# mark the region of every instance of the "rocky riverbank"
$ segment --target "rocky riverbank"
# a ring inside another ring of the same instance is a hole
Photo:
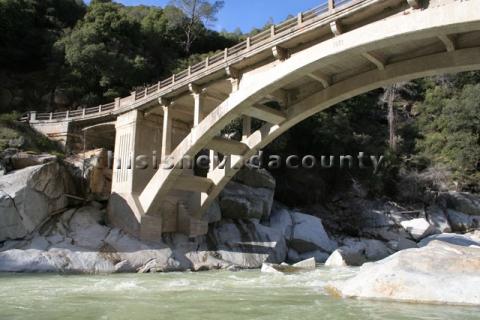
[[[310,258],[329,267],[362,266],[360,274],[344,283],[332,283],[330,287],[335,294],[347,297],[385,298],[412,301],[480,304],[476,266],[480,266],[480,248],[477,229],[480,225],[480,198],[467,193],[447,192],[438,194],[426,205],[414,207],[400,205],[387,200],[369,199],[361,192],[350,192],[329,203],[305,209],[291,209],[274,200],[275,180],[267,171],[245,168],[228,185],[208,212],[209,230],[208,235],[192,239],[180,234],[167,234],[156,242],[143,242],[109,225],[106,209],[110,175],[105,166],[103,150],[81,157],[70,158],[63,161],[45,155],[31,159],[26,154],[22,163],[0,178],[0,272],[112,273],[121,272],[164,272],[171,271],[261,268],[265,264],[297,263]],[[469,294],[455,296],[458,284],[470,280]],[[442,283],[445,289],[436,295],[431,291],[420,290],[422,285],[435,288]],[[467,234],[463,236],[454,236],[451,232]]]

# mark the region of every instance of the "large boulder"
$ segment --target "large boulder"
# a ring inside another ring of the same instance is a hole
[[[293,226],[291,237],[288,244],[299,253],[312,251],[318,249],[328,253],[333,252],[337,247],[337,243],[331,239],[323,227],[322,220],[316,217],[298,212],[291,212],[291,215]]]
[[[412,236],[412,238],[418,241],[426,237],[435,233],[436,231],[435,227],[428,222],[425,218],[416,218],[418,219],[414,219],[401,222],[402,227],[404,227],[407,232]]]
[[[347,247],[340,247],[331,254],[325,263],[325,266],[330,267],[338,267],[355,266],[359,266],[363,265],[366,261],[364,254],[359,250],[355,248]]]
[[[140,273],[153,272],[180,271],[188,270],[188,266],[181,264],[175,257],[173,250],[160,241],[156,243],[144,243],[134,238],[118,229],[112,229],[108,234],[104,241],[105,245],[104,253],[107,254],[117,262],[122,264],[118,271],[121,272],[142,272]]]
[[[386,244],[381,241],[373,239],[356,239],[350,238],[343,241],[343,246],[339,248],[331,254],[325,264],[327,266],[333,267],[356,266],[360,266],[369,261],[377,261],[385,258],[392,254],[393,250],[389,248]]]
[[[470,215],[451,209],[447,209],[447,215],[452,231],[457,232],[467,232],[476,229],[480,229],[480,216],[474,216]]]
[[[275,204],[274,208],[270,217],[270,227],[276,229],[284,236],[289,248],[289,253],[288,255],[289,261],[295,262],[314,257],[317,262],[325,262],[331,252],[337,248],[337,243],[329,237],[323,226],[321,219],[313,216],[290,210],[279,204]]]
[[[436,241],[443,242],[455,245],[467,247],[470,246],[476,246],[480,247],[480,241],[473,237],[467,235],[453,234],[436,234],[438,235],[433,235],[424,239],[418,243],[418,247],[424,247],[430,244],[431,242]]]
[[[43,153],[38,154],[29,152],[19,152],[11,156],[10,160],[14,169],[14,170],[18,170],[33,166],[44,164],[57,160],[57,157],[54,155]]]
[[[65,162],[70,165],[68,167],[74,176],[82,181],[86,188],[84,192],[92,196],[93,199],[100,200],[108,200],[111,192],[112,174],[112,169],[109,165],[108,151],[104,149],[97,149],[73,155],[65,159]]]
[[[467,304],[480,305],[480,275],[478,271],[480,267],[480,248],[472,246],[468,247],[437,241],[432,241],[425,247],[418,249],[412,249],[401,251],[379,262],[365,264],[355,276],[347,280],[328,283],[327,290],[336,295],[347,297],[353,297],[396,300],[403,301],[428,303]]]
[[[215,200],[209,208],[206,213],[204,217],[204,220],[208,222],[208,224],[213,224],[211,223],[219,222],[222,218],[222,214],[220,206],[217,200]]]
[[[270,215],[273,202],[274,190],[265,188],[255,188],[242,184],[234,182],[230,182],[221,193],[219,197],[219,202],[222,214],[223,217],[229,219],[261,219]]]
[[[215,256],[219,259],[227,262],[231,265],[244,268],[260,268],[264,262],[275,263],[280,263],[284,262],[287,254],[287,248],[284,235],[279,231],[252,221],[223,220],[210,229],[208,236],[209,250],[215,252]]]
[[[107,259],[99,252],[85,251],[79,248],[72,247],[69,249],[52,249],[48,251],[36,250],[37,249],[20,250],[16,249],[3,252],[0,252],[0,272],[52,272],[75,273],[110,273],[115,271],[115,265],[111,260]]]
[[[33,231],[38,227],[51,215],[58,212],[67,207],[68,201],[66,194],[75,192],[75,188],[66,170],[58,162],[52,162],[44,165],[34,166],[13,172],[0,178],[0,241],[22,238]]]
[[[249,166],[244,166],[235,176],[233,180],[242,184],[249,186],[253,188],[264,188],[272,190],[275,190],[276,184],[274,177],[265,169],[259,169]]]
[[[452,231],[451,225],[450,225],[447,214],[446,215],[445,209],[437,205],[432,205],[427,208],[426,213],[427,218],[429,223],[433,225],[435,228],[437,233],[448,233]]]
[[[443,206],[450,209],[469,215],[480,216],[480,197],[473,195],[469,193],[459,192],[447,192],[439,195],[438,202]]]
[[[72,211],[72,217],[69,221],[68,227],[70,231],[69,236],[73,241],[74,245],[87,249],[96,250],[100,250],[104,245],[104,241],[111,229],[103,225],[104,216],[104,212],[90,206],[79,208]]]
[[[263,263],[261,268],[261,272],[266,273],[273,273],[277,274],[292,273],[300,272],[309,271],[315,270],[316,266],[316,262],[314,258],[310,258],[299,262],[292,265],[285,263],[279,264]]]

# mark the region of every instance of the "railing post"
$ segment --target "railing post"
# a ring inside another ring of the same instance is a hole
[[[86,110],[85,106],[82,110],[82,117],[84,118],[86,115]]]
[[[53,112],[50,112],[49,115],[49,120],[53,120]]]
[[[98,107],[98,111],[99,113],[102,112],[102,105],[99,105]]]
[[[192,72],[191,71],[191,67],[189,64],[188,69],[188,76],[191,76]]]
[[[146,97],[148,93],[148,87],[146,87],[145,90],[144,96]]]
[[[121,104],[121,99],[122,98],[119,97],[115,98],[114,110],[115,109],[119,109]]]
[[[224,60],[227,60],[228,56],[228,48],[225,48],[224,53]]]
[[[207,57],[205,61],[205,65],[207,68],[210,64],[209,57]]]
[[[247,49],[250,49],[251,45],[251,38],[249,37],[247,37],[246,42]]]
[[[70,111],[68,110],[66,111],[66,115],[67,116],[64,118],[68,120],[70,116]]]
[[[275,25],[272,25],[270,28],[271,33],[271,37],[274,37],[276,32],[275,29]]]
[[[136,91],[133,91],[132,90],[131,95],[133,99],[134,102],[136,99]]]
[[[29,116],[30,121],[36,121],[36,117],[37,113],[36,111],[31,111],[30,114],[30,118]]]
[[[298,25],[301,25],[303,22],[303,12],[300,12],[297,17],[297,21]]]
[[[160,90],[161,88],[161,81],[158,81],[157,86],[157,90]]]
[[[175,74],[173,74],[172,77],[172,84],[175,84],[176,78]]]
[[[329,11],[334,10],[335,6],[335,0],[328,0],[328,7]]]

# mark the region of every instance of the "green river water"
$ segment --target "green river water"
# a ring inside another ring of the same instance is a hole
[[[151,319],[187,320],[283,319],[305,320],[310,319],[437,319],[460,320],[480,319],[480,308],[439,305],[427,305],[333,298],[325,293],[324,286],[328,281],[348,277],[355,273],[355,269],[335,270],[322,267],[314,271],[300,274],[286,275],[263,274],[259,271],[183,273],[153,274],[130,274],[98,276],[26,275],[17,275],[6,274],[0,275],[0,319],[44,320],[63,319]]]

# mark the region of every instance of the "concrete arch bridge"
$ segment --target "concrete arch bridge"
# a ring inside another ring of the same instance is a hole
[[[115,120],[115,156],[124,164],[140,155],[150,156],[157,150],[159,159],[169,159],[174,168],[129,168],[125,165],[114,168],[112,193],[109,214],[113,223],[131,233],[145,239],[155,239],[165,232],[182,232],[194,237],[207,233],[207,223],[203,220],[203,216],[222,189],[237,171],[244,158],[248,158],[300,121],[344,100],[380,87],[400,81],[446,73],[480,69],[480,0],[434,0],[418,2],[414,0],[347,0],[335,2],[331,0],[327,4],[310,10],[269,29],[182,72],[105,106],[73,111],[68,114],[31,114],[29,121],[32,126],[43,132],[49,133],[73,126],[80,127]],[[221,154],[227,158],[227,166],[223,167],[213,162],[206,176],[196,176],[192,170],[180,168],[185,157],[193,158],[203,150],[208,150],[211,156]],[[236,119],[242,119],[243,135],[241,140],[228,139],[219,135],[223,128]],[[252,131],[251,118],[263,121],[260,129]]]

